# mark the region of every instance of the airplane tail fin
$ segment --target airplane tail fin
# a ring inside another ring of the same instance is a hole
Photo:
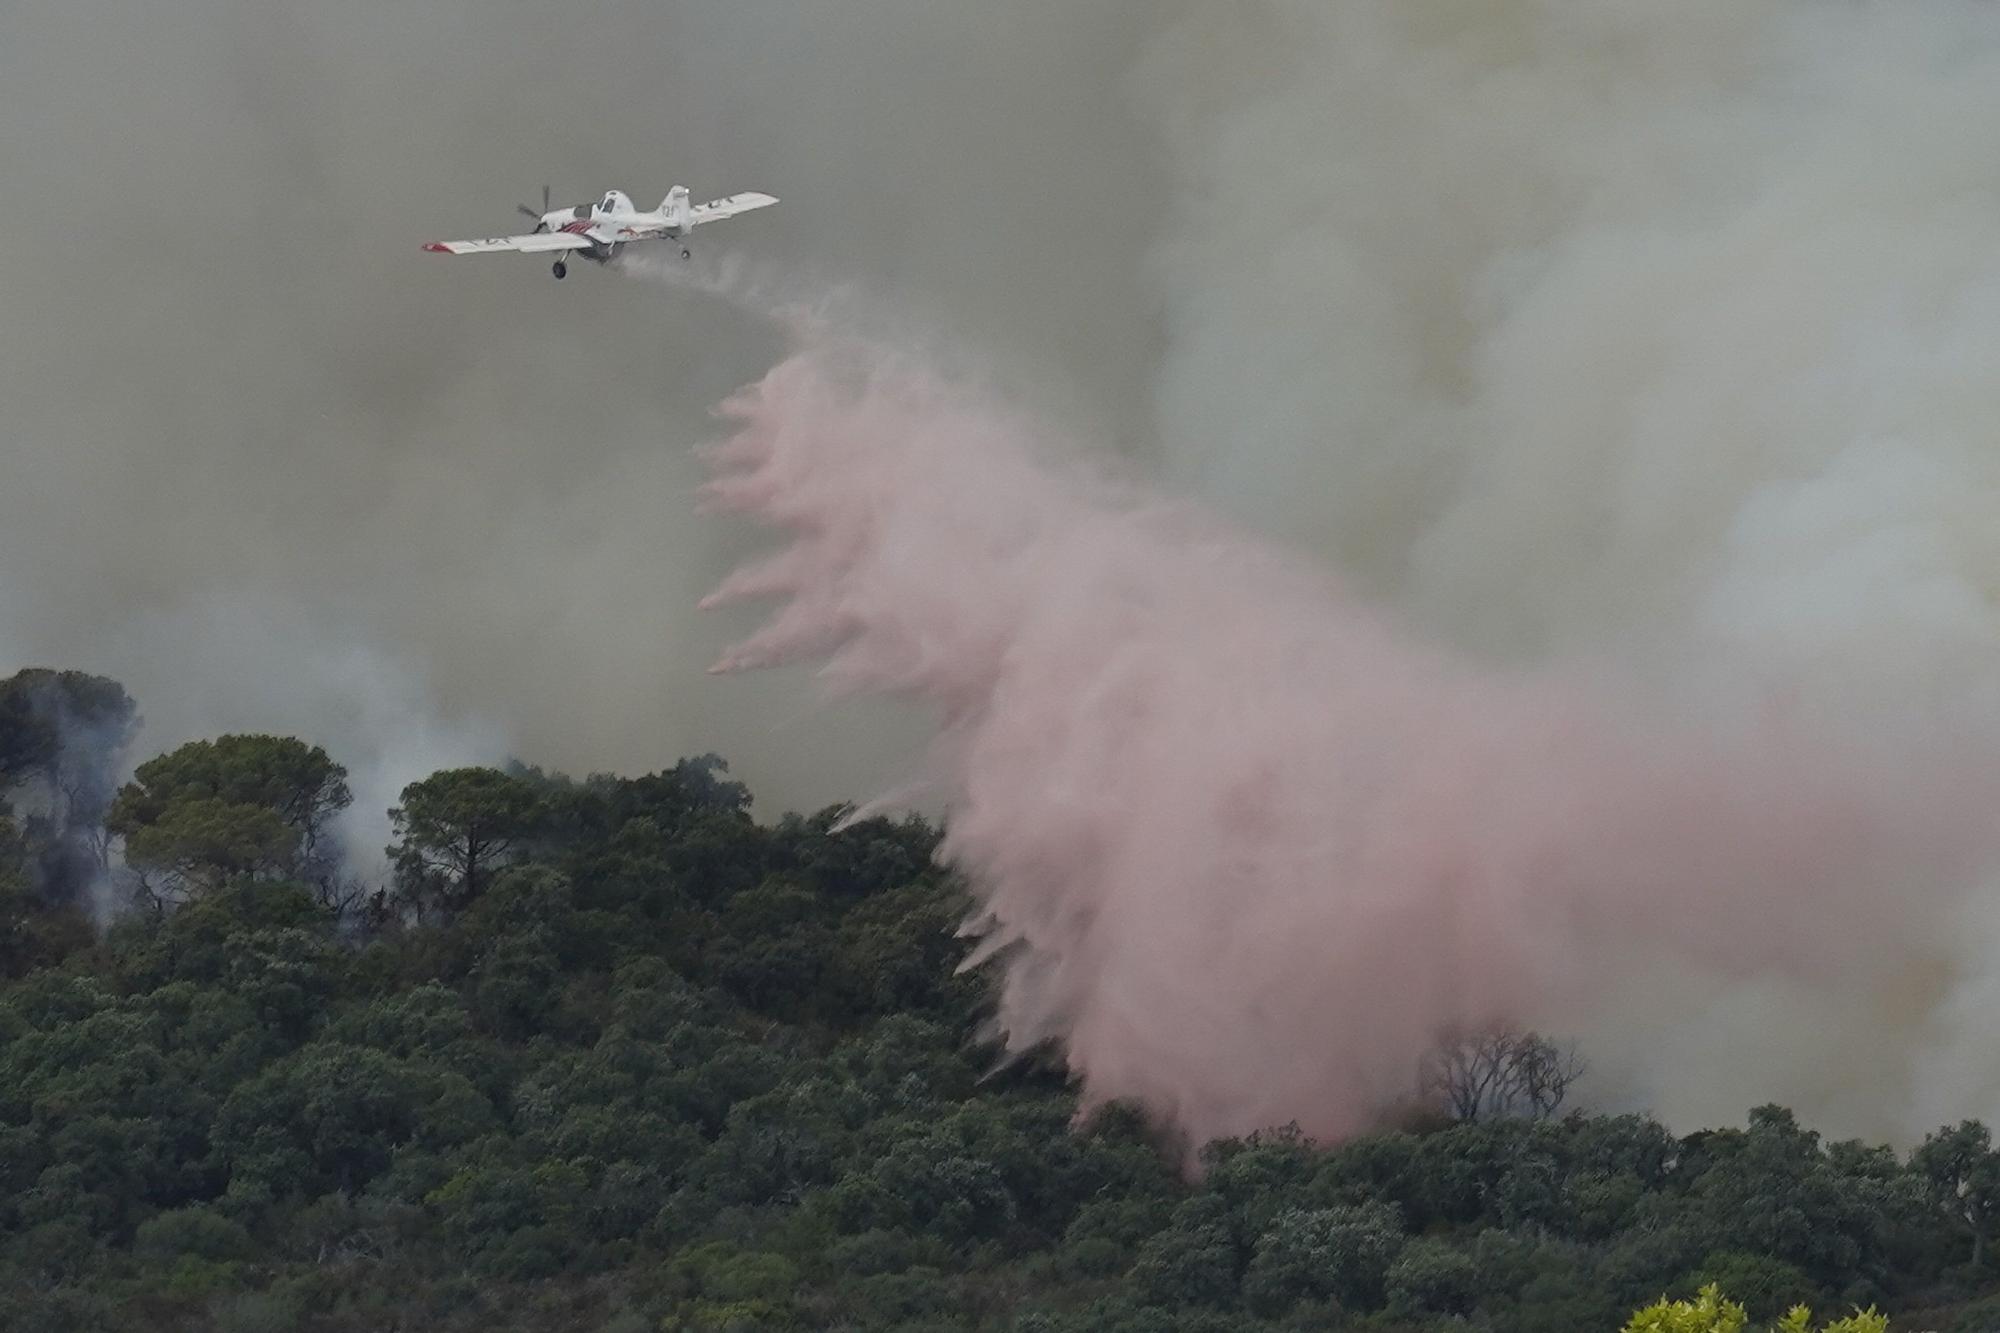
[[[689,192],[686,187],[677,185],[672,187],[660,204],[659,211],[669,224],[685,228],[691,220],[692,214]]]

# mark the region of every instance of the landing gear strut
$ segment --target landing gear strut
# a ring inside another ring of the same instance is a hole
[[[553,276],[559,280],[563,279],[566,275],[567,271],[566,263],[562,260],[558,260],[553,263],[552,270]]]

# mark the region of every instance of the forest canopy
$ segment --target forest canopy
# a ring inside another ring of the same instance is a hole
[[[115,782],[139,713],[117,683],[75,673],[23,672],[0,686],[0,1329],[56,1330],[972,1330],[1618,1330],[1650,1308],[1664,1320],[1712,1283],[1764,1330],[1802,1303],[1829,1316],[1876,1305],[1910,1333],[2000,1327],[1992,1235],[2000,1204],[2000,1157],[1981,1123],[1942,1127],[1913,1152],[1822,1138],[1777,1105],[1751,1109],[1744,1125],[1677,1135],[1645,1116],[1590,1114],[1582,1055],[1532,1033],[1465,1034],[1443,1043],[1422,1076],[1429,1100],[1398,1124],[1340,1145],[1314,1145],[1286,1127],[1200,1146],[1198,1176],[1127,1107],[1081,1124],[1057,1054],[1002,1064],[984,1036],[986,977],[960,971],[965,890],[934,858],[940,832],[922,819],[844,821],[846,806],[761,823],[720,757],[696,756],[642,777],[569,777],[524,767],[448,769],[409,784],[393,811],[387,877],[368,883],[341,861],[334,829],[353,799],[339,758],[302,737],[221,735],[148,758]]]

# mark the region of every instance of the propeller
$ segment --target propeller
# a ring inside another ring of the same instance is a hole
[[[549,186],[545,184],[542,191],[542,206],[539,211],[525,204],[517,205],[518,210],[524,215],[538,220],[551,209],[550,199],[551,191]]]

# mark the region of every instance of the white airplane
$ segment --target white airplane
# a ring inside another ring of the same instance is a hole
[[[610,261],[626,243],[659,239],[684,240],[694,228],[779,202],[774,196],[755,192],[740,193],[699,205],[691,205],[686,187],[674,186],[656,210],[640,211],[622,191],[608,191],[600,202],[550,210],[548,188],[544,186],[542,211],[520,204],[519,211],[538,220],[532,234],[467,240],[424,243],[425,251],[452,254],[511,252],[557,252],[552,271],[557,280],[567,275],[566,256],[573,251],[601,264]],[[691,257],[683,243],[682,258]]]

